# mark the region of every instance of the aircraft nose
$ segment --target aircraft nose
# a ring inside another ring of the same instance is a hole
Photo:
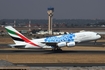
[[[101,38],[101,35],[98,35],[98,38]]]

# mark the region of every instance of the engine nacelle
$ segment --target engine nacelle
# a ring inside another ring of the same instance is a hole
[[[75,42],[71,42],[67,43],[68,48],[69,47],[71,47],[75,46]]]
[[[75,46],[75,42],[71,42],[67,43],[65,42],[64,42],[57,43],[57,46],[60,47],[65,47],[63,46],[71,47]]]
[[[57,43],[58,48],[59,47],[63,47],[66,46],[66,42],[59,42],[61,43]]]

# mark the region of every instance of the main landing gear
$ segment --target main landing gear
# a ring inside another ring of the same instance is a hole
[[[63,50],[61,48],[57,47],[55,48],[53,48],[52,51],[57,52],[61,52]]]

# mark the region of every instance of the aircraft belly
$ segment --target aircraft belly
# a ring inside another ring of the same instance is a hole
[[[50,46],[45,46],[42,48],[53,48]]]

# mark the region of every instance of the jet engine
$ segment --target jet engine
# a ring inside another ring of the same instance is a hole
[[[75,42],[69,42],[68,44],[67,42],[67,47],[71,47],[75,46]]]
[[[66,42],[59,42],[61,43],[57,43],[58,48],[59,47],[63,47],[66,46]]]
[[[71,47],[75,46],[75,42],[67,42],[69,43],[65,42],[64,42],[57,43],[57,46],[60,47],[65,47],[63,46]]]

